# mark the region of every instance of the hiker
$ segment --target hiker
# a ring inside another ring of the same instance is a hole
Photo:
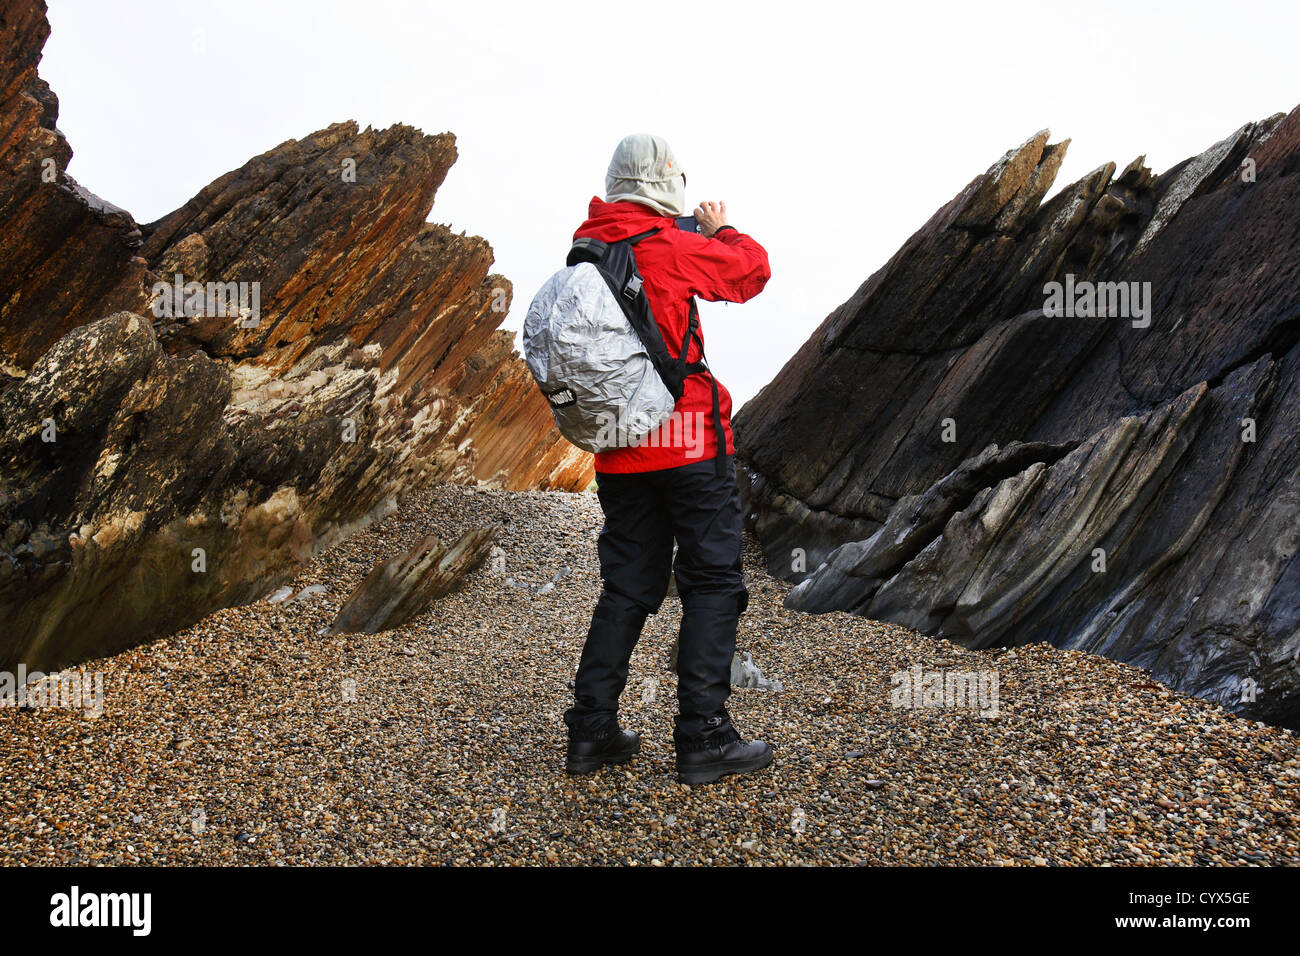
[[[692,333],[686,362],[691,371],[669,419],[636,444],[595,453],[598,497],[606,519],[597,543],[603,587],[596,605],[575,680],[575,701],[564,717],[569,730],[566,769],[569,773],[591,773],[605,764],[625,762],[640,750],[639,734],[619,728],[617,710],[632,652],[648,615],[658,612],[673,573],[683,609],[678,642],[678,712],[674,729],[679,781],[705,783],[726,774],[751,772],[770,764],[773,750],[763,741],[744,742],[725,710],[739,617],[749,602],[742,574],[742,517],[730,424],[731,398],[703,364],[703,337]],[[611,243],[658,229],[635,244],[635,258],[651,310],[666,343],[683,343],[697,314],[693,297],[742,303],[761,292],[770,276],[767,253],[757,242],[727,223],[725,203],[703,202],[694,210],[699,232],[678,228],[677,218],[685,215],[686,175],[663,138],[639,133],[620,141],[607,170],[605,199],[591,198],[588,218],[573,235]]]

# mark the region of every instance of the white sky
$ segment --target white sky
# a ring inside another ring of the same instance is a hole
[[[69,171],[82,184],[147,223],[178,207],[213,179],[277,144],[347,118],[381,128],[396,122],[457,134],[460,157],[440,191],[430,218],[487,238],[517,294],[506,326],[517,330],[533,293],[562,262],[617,141],[632,131],[666,136],[688,173],[689,200],[724,199],[733,222],[768,247],[774,275],[765,292],[749,304],[701,308],[711,363],[740,405],[770,379],[810,332],[942,204],[1007,150],[1044,127],[1073,140],[1056,188],[1113,159],[1122,166],[1141,152],[1159,172],[1250,122],[1300,102],[1300,4],[1287,0],[1247,2],[936,2],[546,3],[259,0],[48,0],[52,30],[40,71],[61,99],[60,125],[76,152]]]

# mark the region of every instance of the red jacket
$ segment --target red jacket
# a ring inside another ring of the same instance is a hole
[[[674,218],[660,215],[650,208],[632,201],[609,203],[593,196],[587,221],[574,233],[574,239],[588,237],[611,243],[661,225],[660,232],[637,243],[635,255],[649,303],[670,352],[677,354],[689,323],[689,297],[693,296],[712,301],[744,302],[761,292],[771,275],[766,250],[750,237],[728,227],[711,238],[677,229]],[[710,372],[688,376],[683,394],[674,407],[674,415],[636,445],[595,454],[595,471],[610,473],[644,472],[670,468],[714,458],[717,445],[713,423]],[[735,453],[730,424],[731,397],[719,382],[719,404],[728,453]],[[700,360],[701,346],[693,340],[687,355],[688,363]]]

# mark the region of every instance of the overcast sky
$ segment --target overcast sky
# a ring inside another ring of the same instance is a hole
[[[843,2],[592,4],[322,0],[48,0],[52,30],[40,71],[61,99],[60,125],[76,152],[68,171],[82,184],[147,223],[179,206],[210,181],[279,143],[347,118],[381,128],[397,122],[457,136],[460,157],[439,193],[430,219],[488,238],[517,295],[506,326],[518,330],[532,294],[562,261],[619,138],[634,131],[666,136],[688,173],[689,199],[725,199],[733,222],[768,247],[774,275],[765,292],[749,304],[701,308],[711,363],[740,405],[769,380],[812,330],[942,204],[1004,152],[1043,128],[1072,142],[1056,188],[1113,159],[1122,166],[1140,153],[1160,172],[1241,126],[1300,103],[1300,5],[1293,1],[1221,2]]]

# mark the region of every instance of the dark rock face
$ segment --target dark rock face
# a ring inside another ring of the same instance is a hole
[[[809,611],[846,610],[902,623],[976,647],[1044,641],[1140,664],[1161,680],[1249,715],[1294,726],[1300,722],[1300,408],[1300,119],[1300,110],[1249,125],[1158,177],[1136,160],[1119,174],[1108,164],[1042,203],[1065,149],[1040,133],[974,180],[838,309],[735,420],[750,517],[773,572],[798,582],[787,604]],[[1139,284],[1125,309],[1114,285],[1150,282],[1148,302]],[[1075,315],[1052,314],[1071,286]],[[1092,309],[1078,290],[1098,293]]]
[[[424,612],[433,601],[457,589],[465,576],[483,562],[501,525],[495,524],[464,533],[449,547],[434,535],[425,536],[411,551],[380,562],[352,593],[329,628],[329,633],[374,633],[398,627]]]
[[[34,73],[48,29],[40,3],[10,3],[1,26],[4,180],[0,189],[0,536],[0,666],[54,667],[120,649],[189,624],[217,608],[257,599],[288,579],[306,558],[393,507],[404,490],[432,481],[478,479],[509,488],[583,488],[592,481],[592,458],[562,440],[507,332],[497,331],[510,302],[510,283],[492,273],[489,244],[423,221],[456,154],[452,135],[427,136],[404,125],[377,132],[345,122],[275,148],[209,185],[181,209],[146,227],[74,186],[61,172],[71,152],[53,126],[54,99]],[[40,175],[51,150],[57,160],[53,180]]]

